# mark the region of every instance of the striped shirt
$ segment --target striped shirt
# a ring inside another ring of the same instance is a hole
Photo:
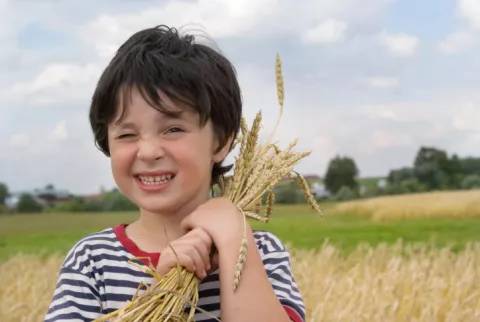
[[[141,282],[150,285],[153,281],[153,277],[145,273],[137,267],[127,261],[133,257],[147,257],[156,268],[159,259],[160,253],[148,253],[141,250],[136,245],[125,233],[125,223],[90,235],[79,241],[69,252],[59,272],[59,276],[54,294],[44,321],[49,322],[72,321],[90,321],[124,307],[126,302],[132,299]],[[275,293],[293,322],[305,322],[305,307],[291,270],[290,261],[290,256],[280,240],[272,233],[265,231],[254,231],[254,237],[266,271]],[[220,291],[219,274],[218,269],[201,281],[199,288],[199,298],[197,306],[220,319]],[[198,310],[195,315],[195,321],[212,322],[216,320]],[[145,259],[137,263],[146,267],[149,262]]]

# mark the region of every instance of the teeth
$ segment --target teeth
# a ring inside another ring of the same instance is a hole
[[[170,174],[166,174],[168,175],[154,176],[139,176],[139,179],[145,184],[152,184],[150,185],[157,184],[161,184],[167,182],[172,179],[172,175]]]

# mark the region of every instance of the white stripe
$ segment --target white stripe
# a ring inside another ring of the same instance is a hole
[[[211,317],[210,315],[207,315],[200,311],[200,312],[197,311],[194,317],[196,321],[204,321],[212,318]],[[216,310],[209,312],[212,315],[218,318],[220,318],[220,310]]]

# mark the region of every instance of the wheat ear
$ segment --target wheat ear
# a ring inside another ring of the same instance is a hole
[[[306,199],[309,204],[312,208],[314,210],[321,215],[323,215],[323,214],[319,206],[310,190],[309,185],[305,178],[299,173],[295,171],[293,171],[297,176],[299,180],[300,185],[304,193]]]
[[[246,218],[245,214],[242,209],[239,209],[243,217],[244,223],[244,228],[242,240],[240,248],[239,255],[237,261],[234,276],[233,289],[234,293],[238,287],[240,280],[241,275],[245,261],[246,261],[247,245],[246,222]]]

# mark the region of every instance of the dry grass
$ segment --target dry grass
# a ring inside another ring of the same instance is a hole
[[[382,245],[375,248],[361,247],[346,257],[339,256],[338,249],[328,244],[323,245],[318,251],[314,252],[292,250],[292,267],[307,306],[309,322],[324,321],[410,321],[441,321],[457,322],[480,321],[480,243],[468,245],[465,250],[459,253],[452,252],[447,248],[435,249],[425,246],[405,246],[399,243],[391,246]],[[59,256],[53,256],[45,262],[36,257],[18,256],[0,265],[0,275],[3,282],[0,288],[0,321],[18,322],[42,321],[50,300],[56,282],[57,272],[63,258]]]
[[[335,211],[342,213],[371,216],[375,220],[404,219],[454,218],[480,218],[480,190],[471,190],[467,191],[457,191],[426,193],[392,196],[387,196],[374,198],[363,200],[346,202],[339,204],[335,207]]]

